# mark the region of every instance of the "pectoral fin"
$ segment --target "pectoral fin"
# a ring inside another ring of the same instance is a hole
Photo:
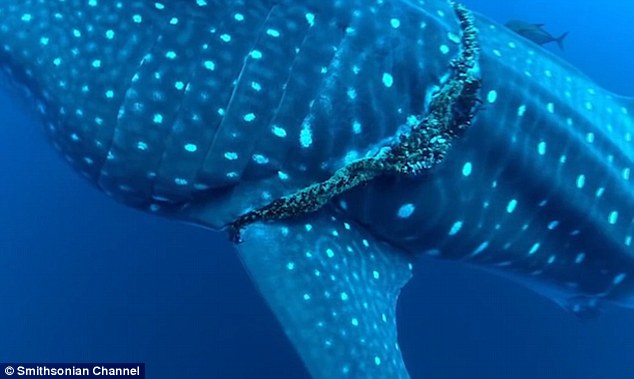
[[[395,308],[399,292],[411,276],[411,257],[384,243],[376,240],[364,229],[330,211],[322,211],[308,217],[271,223],[256,223],[247,227],[242,234],[243,242],[236,246],[244,264],[302,358],[314,378],[408,378],[397,342]]]

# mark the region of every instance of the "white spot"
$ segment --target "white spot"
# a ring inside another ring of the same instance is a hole
[[[530,255],[532,255],[536,253],[540,247],[540,243],[535,243],[531,248],[528,253]]]
[[[394,82],[393,76],[389,73],[383,73],[382,80],[384,85],[389,88],[392,87],[392,86]]]
[[[228,160],[237,160],[238,158],[238,154],[234,152],[226,152],[224,155],[224,157]]]
[[[472,252],[472,254],[470,255],[474,256],[478,255],[484,251],[489,245],[489,243],[490,242],[486,241],[482,243]]]
[[[447,36],[449,39],[451,41],[457,44],[459,44],[461,41],[460,36],[456,34],[449,32],[447,35]]]
[[[253,160],[258,164],[265,164],[269,163],[269,158],[263,155],[259,154],[254,154],[252,157]]]
[[[305,17],[307,21],[310,26],[313,26],[315,22],[315,15],[312,13],[306,13]]]
[[[506,209],[508,213],[512,213],[515,209],[517,205],[517,200],[515,199],[511,199],[508,204]]]
[[[463,176],[467,177],[471,175],[473,167],[471,162],[467,162],[463,165],[462,172]]]
[[[311,126],[308,122],[304,122],[304,123],[300,132],[300,143],[303,148],[307,148],[311,146],[313,142]]]
[[[355,120],[352,125],[353,132],[356,134],[360,134],[362,131],[362,125],[359,121]]]
[[[259,83],[254,81],[252,82],[251,83],[251,87],[255,92],[259,92],[262,91],[262,85]]]
[[[415,206],[413,204],[409,203],[405,204],[399,208],[398,213],[398,217],[403,218],[408,218],[413,214],[415,210]]]
[[[616,275],[613,280],[614,285],[617,285],[623,282],[627,276],[627,274],[623,273],[619,273],[621,274]]]
[[[275,29],[270,28],[265,32],[270,36],[276,38],[280,37],[280,35],[281,35],[279,31]]]
[[[456,235],[461,229],[463,225],[463,221],[456,221],[452,226],[448,234],[451,236]]]
[[[204,68],[210,71],[214,71],[215,69],[215,63],[213,61],[207,60],[203,62],[203,66],[206,67]]]
[[[487,97],[487,101],[490,103],[495,103],[497,99],[498,95],[496,91],[495,90],[491,90],[490,92],[489,90]]]
[[[348,152],[347,152],[344,158],[344,162],[346,165],[358,159],[359,155],[360,154],[356,151],[350,151]]]
[[[284,138],[287,136],[287,133],[285,129],[274,125],[273,127],[272,125],[272,130],[273,134],[277,136],[277,137]]]

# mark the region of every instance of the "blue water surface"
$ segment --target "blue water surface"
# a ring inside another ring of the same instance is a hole
[[[305,370],[245,273],[225,235],[146,215],[116,204],[73,173],[46,142],[39,126],[10,94],[0,93],[0,281],[0,361],[147,362],[148,378],[307,378]],[[400,340],[412,378],[521,378],[630,379],[634,377],[634,310],[607,308],[597,320],[580,321],[550,301],[508,281],[450,262],[422,261],[416,268],[416,276],[405,289],[399,304]],[[587,0],[468,0],[466,4],[501,22],[514,18],[543,23],[554,35],[570,31],[563,54],[554,45],[547,48],[560,54],[605,87],[622,94],[634,95],[634,30],[630,24],[634,16],[634,3],[618,0],[591,1]]]

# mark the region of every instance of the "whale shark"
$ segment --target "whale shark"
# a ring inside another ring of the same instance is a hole
[[[5,0],[0,6],[0,71],[30,100],[54,149],[87,181],[117,201],[143,211],[214,230],[230,231],[236,252],[313,378],[408,378],[398,343],[395,310],[399,293],[411,277],[414,264],[427,258],[457,261],[517,281],[581,317],[593,316],[605,303],[632,308],[634,208],[631,184],[634,100],[609,93],[566,62],[502,26],[455,3],[442,0],[277,0],[185,0],[168,2],[139,0]]]

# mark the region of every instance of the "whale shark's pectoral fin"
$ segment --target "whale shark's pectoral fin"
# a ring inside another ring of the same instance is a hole
[[[266,223],[257,222],[247,227],[242,234],[243,243],[236,245],[244,264],[314,378],[408,378],[397,342],[395,311],[398,294],[411,276],[411,257],[392,247],[376,240],[361,227],[345,220],[332,212],[322,211],[309,217]]]

